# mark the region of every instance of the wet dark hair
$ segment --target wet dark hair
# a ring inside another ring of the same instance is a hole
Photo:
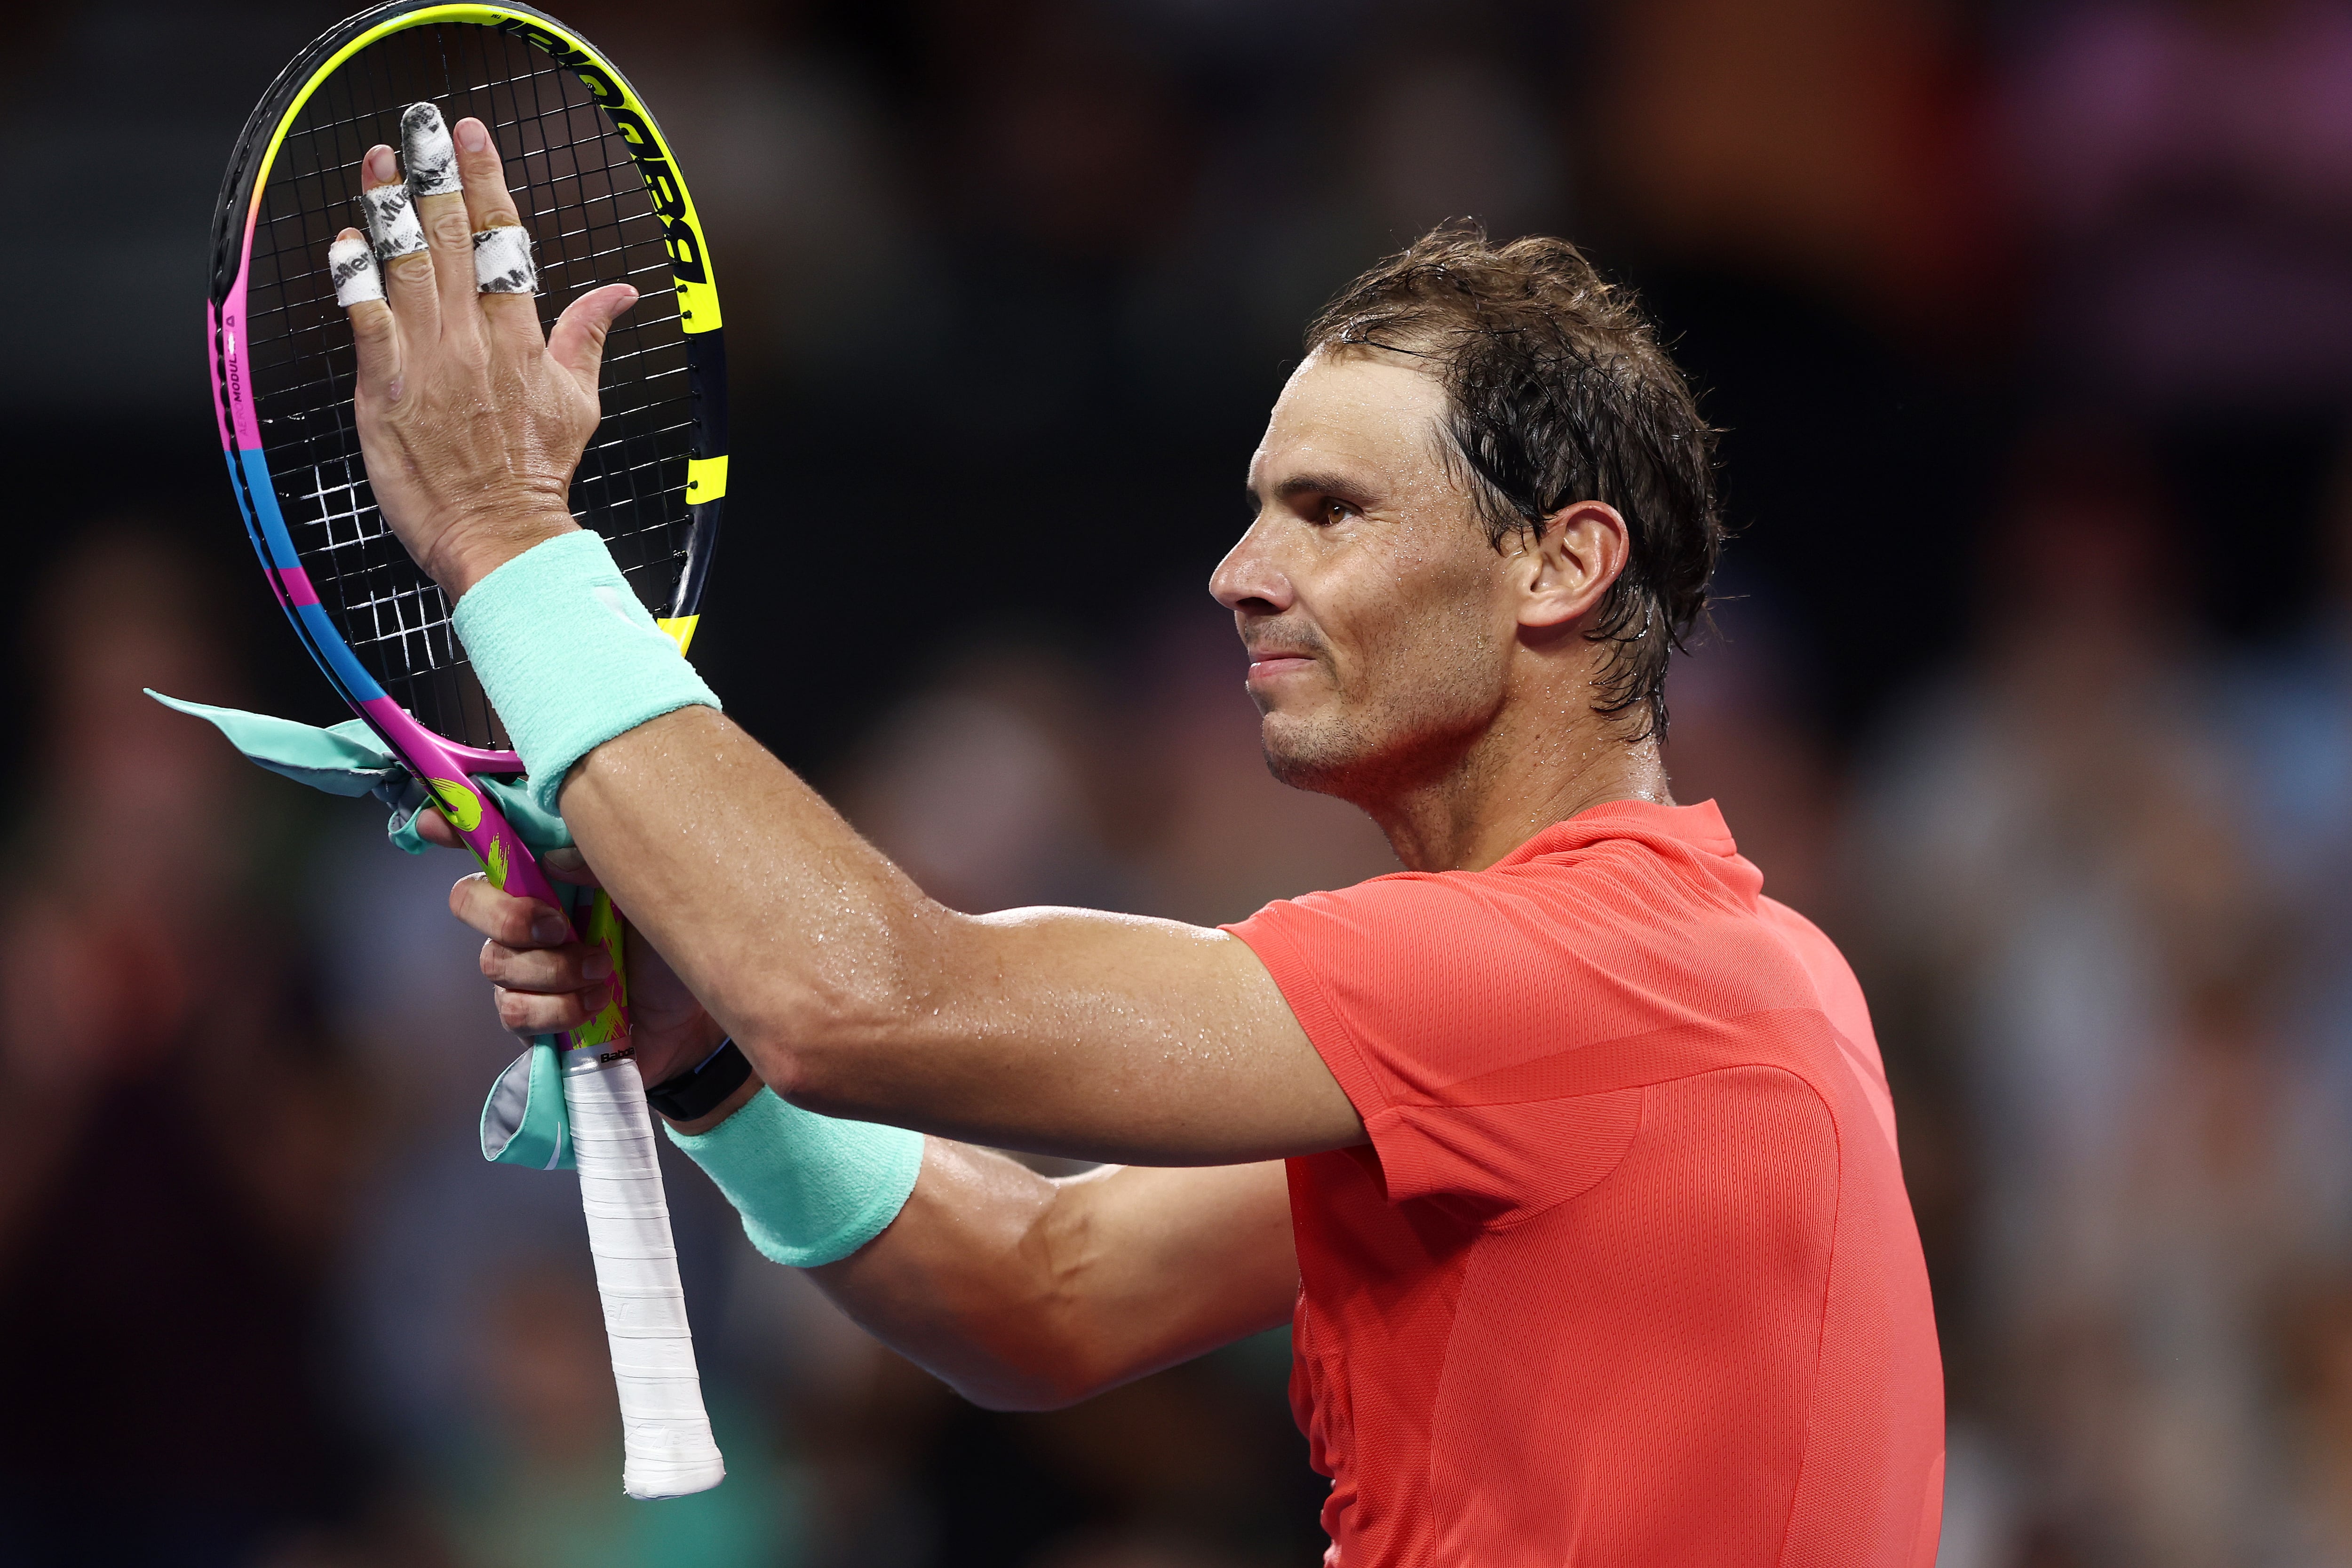
[[[1715,435],[1631,292],[1606,283],[1571,243],[1533,237],[1495,246],[1476,224],[1446,224],[1353,280],[1307,328],[1308,353],[1344,344],[1391,350],[1425,360],[1449,397],[1446,457],[1471,489],[1494,547],[1539,533],[1544,519],[1577,500],[1601,500],[1623,515],[1630,533],[1629,561],[1583,634],[1611,646],[1598,679],[1598,713],[1646,710],[1637,739],[1664,735],[1666,664],[1705,609],[1725,533],[1715,489]]]

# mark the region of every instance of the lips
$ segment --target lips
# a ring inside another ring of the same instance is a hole
[[[1247,675],[1248,681],[1252,684],[1310,668],[1316,661],[1307,654],[1273,649],[1253,650]]]

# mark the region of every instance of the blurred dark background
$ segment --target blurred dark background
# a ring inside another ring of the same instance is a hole
[[[1244,521],[1240,476],[1308,314],[1349,277],[1442,218],[1568,235],[1652,305],[1718,426],[1736,525],[1716,623],[1673,680],[1675,794],[1717,800],[1769,886],[1841,941],[1871,991],[1937,1290],[1949,1378],[1948,1568],[2352,1563],[2352,5],[2296,0],[1107,0],[559,6],[637,80],[690,172],[726,292],[735,422],[727,543],[697,653],[735,714],[950,903],[1086,902],[1209,921],[1391,868],[1367,825],[1264,778],[1231,628],[1202,589]],[[128,3],[17,15],[0,60],[0,197],[21,219],[0,271],[14,313],[0,398],[20,679],[0,689],[14,784],[0,905],[0,1564],[871,1564],[880,1568],[1243,1568],[1316,1561],[1318,1486],[1287,1416],[1280,1334],[1048,1417],[968,1409],[752,1255],[690,1168],[669,1180],[730,1481],[691,1502],[629,1505],[572,1184],[480,1164],[471,1123],[503,1044],[440,898],[457,868],[390,851],[368,806],[313,799],[135,695],[140,684],[327,722],[338,715],[249,570],[213,431],[196,324],[219,170],[253,100],[337,6]]]

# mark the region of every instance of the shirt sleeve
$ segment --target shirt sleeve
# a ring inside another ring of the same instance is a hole
[[[1580,1059],[1579,1043],[1593,1038],[1591,998],[1604,1013],[1618,982],[1545,904],[1488,877],[1408,873],[1271,905],[1226,930],[1247,944],[1267,968],[1311,1041],[1367,1125],[1389,1200],[1448,1199],[1486,1223],[1551,1205],[1595,1184],[1621,1161],[1640,1125],[1643,1092]]]

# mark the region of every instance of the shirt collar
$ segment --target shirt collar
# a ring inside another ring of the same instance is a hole
[[[1616,838],[1675,841],[1708,855],[1728,858],[1738,855],[1736,844],[1715,800],[1687,805],[1668,805],[1643,800],[1617,800],[1589,807],[1570,817],[1545,827],[1496,862],[1491,869],[1507,868],[1549,855],[1584,847],[1593,843]]]

